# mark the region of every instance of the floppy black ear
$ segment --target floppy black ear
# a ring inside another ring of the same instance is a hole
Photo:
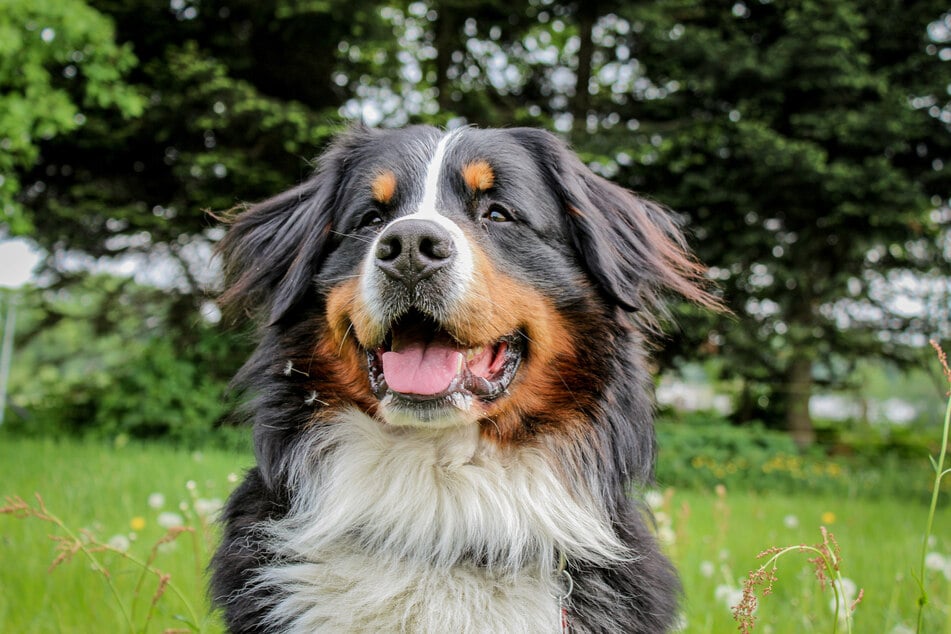
[[[689,300],[711,308],[720,307],[720,301],[704,289],[708,284],[704,276],[705,268],[689,253],[682,233],[671,215],[661,207],[595,174],[553,134],[539,130],[525,128],[510,131],[532,151],[553,191],[557,192],[567,215],[570,234],[584,266],[608,298],[619,307],[631,312],[656,306],[662,291],[674,291]]]
[[[223,307],[242,310],[256,318],[272,323],[280,321],[308,292],[330,230],[342,167],[343,148],[338,143],[319,159],[317,172],[309,180],[294,188],[262,202],[238,208],[237,213],[224,220],[231,226],[216,248],[223,261],[225,290],[219,300]]]

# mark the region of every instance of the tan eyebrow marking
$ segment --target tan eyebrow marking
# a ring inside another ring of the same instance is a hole
[[[377,202],[385,204],[391,201],[395,193],[397,185],[397,180],[395,174],[391,171],[384,171],[375,176],[371,183],[371,189],[373,197]]]
[[[469,188],[475,191],[482,191],[490,189],[494,185],[495,175],[491,167],[487,161],[480,159],[465,165],[462,169],[462,175],[465,182]]]

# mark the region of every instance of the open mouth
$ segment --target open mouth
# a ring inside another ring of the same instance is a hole
[[[514,333],[494,341],[474,346],[461,343],[432,319],[420,313],[412,311],[395,322],[386,336],[383,345],[367,351],[370,385],[378,399],[391,394],[405,401],[420,403],[439,401],[456,404],[474,397],[487,401],[496,398],[505,392],[515,375],[523,355],[524,344],[522,336]]]

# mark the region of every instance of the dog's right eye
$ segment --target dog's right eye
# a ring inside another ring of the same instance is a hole
[[[372,211],[364,215],[360,222],[360,228],[364,228],[368,227],[373,228],[379,228],[384,222],[382,217],[377,211]]]

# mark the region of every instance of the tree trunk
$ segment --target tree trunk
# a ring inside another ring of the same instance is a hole
[[[435,86],[437,90],[437,102],[442,112],[449,112],[453,110],[448,72],[451,62],[451,58],[456,40],[456,30],[455,17],[450,7],[444,1],[434,5],[437,10],[437,17],[435,25],[436,69],[436,79]]]
[[[813,381],[812,376],[812,362],[806,355],[797,354],[792,360],[786,374],[786,427],[796,444],[801,448],[813,445],[816,437],[809,409]]]
[[[576,76],[575,94],[570,107],[574,120],[574,130],[576,134],[584,134],[590,101],[588,88],[592,74],[592,64],[594,48],[592,31],[598,16],[598,3],[594,0],[580,3],[578,11],[578,31],[580,40]]]

